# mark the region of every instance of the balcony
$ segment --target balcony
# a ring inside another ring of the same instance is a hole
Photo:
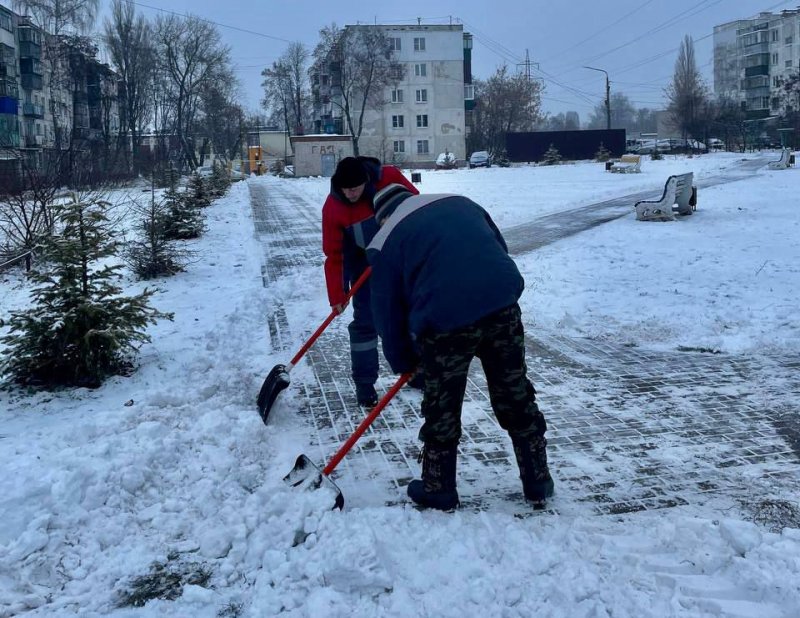
[[[41,46],[31,41],[19,41],[19,56],[23,59],[29,58],[39,60],[41,59]]]
[[[0,97],[7,97],[15,99],[19,99],[19,94],[18,87],[16,82],[8,79],[4,79],[0,78]]]
[[[23,105],[23,115],[26,116],[36,118],[44,118],[44,106],[26,102]]]
[[[745,56],[756,54],[765,53],[769,53],[769,42],[760,42],[744,46],[743,52]]]
[[[761,75],[769,75],[769,66],[765,65],[761,65],[759,66],[754,66],[745,68],[745,77],[751,77]]]
[[[17,68],[15,62],[0,62],[0,79],[4,78],[13,79],[17,78]]]
[[[43,76],[31,73],[28,73],[21,75],[21,84],[23,89],[28,90],[43,90]]]
[[[24,143],[26,148],[41,148],[43,145],[44,139],[42,135],[26,135],[24,139]]]

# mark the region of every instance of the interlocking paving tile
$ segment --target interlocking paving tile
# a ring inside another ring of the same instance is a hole
[[[800,360],[796,357],[747,357],[691,351],[658,352],[616,342],[566,337],[537,328],[527,332],[528,370],[548,422],[548,448],[558,491],[549,512],[613,514],[747,499],[794,489],[800,479],[800,418],[796,402],[800,393]],[[473,365],[465,396],[458,474],[463,509],[502,509],[522,502],[514,457],[508,438],[491,413],[485,379],[477,361]],[[396,396],[334,473],[341,488],[369,485],[383,502],[404,504],[403,487],[419,473],[420,393],[405,389]],[[316,381],[302,385],[306,400],[303,412],[321,459],[330,456],[347,439],[366,413],[357,406],[350,377],[346,319],[334,322],[327,333],[306,355]],[[291,191],[290,183],[250,183],[255,229],[265,249],[264,286],[292,274],[295,268],[321,264],[319,209]],[[645,192],[546,217],[506,232],[512,254],[525,252],[630,213],[633,201],[653,195]],[[277,301],[268,322],[273,349],[285,349],[302,334],[289,332],[284,308]],[[741,170],[699,183],[701,187],[739,180],[764,162],[743,162]],[[385,365],[377,388],[387,391],[394,379]],[[528,517],[524,508],[513,514]]]

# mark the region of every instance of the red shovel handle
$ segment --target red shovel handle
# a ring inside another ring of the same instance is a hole
[[[314,343],[331,322],[340,314],[334,309],[300,349],[290,362],[290,367],[295,366],[303,356]],[[369,277],[371,273],[371,267],[367,267],[350,289],[345,298],[344,304],[350,301],[355,294],[363,285]]]
[[[407,373],[401,375],[396,382],[363,420],[355,431],[332,458],[323,471],[323,475],[328,476],[349,451],[356,442],[382,411],[399,390],[413,377],[414,373]]]

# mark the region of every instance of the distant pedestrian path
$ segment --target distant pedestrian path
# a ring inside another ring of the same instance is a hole
[[[697,513],[735,507],[762,518],[771,516],[765,505],[795,501],[800,472],[800,424],[796,403],[800,397],[800,358],[734,356],[691,351],[657,352],[581,338],[570,338],[537,330],[527,334],[529,369],[550,425],[548,435],[557,491],[550,508],[562,514],[609,514],[675,507]],[[404,485],[419,473],[417,432],[420,425],[418,392],[402,391],[338,468],[337,479],[350,503],[366,506],[405,500]],[[466,393],[458,477],[464,508],[489,508],[521,515],[526,512],[520,495],[510,443],[492,415],[482,371],[473,372]],[[305,396],[303,411],[312,444],[308,454],[321,462],[332,454],[363,418],[350,379],[346,319],[335,322],[306,358],[313,368],[314,381],[292,384],[291,392]],[[269,287],[298,268],[321,267],[319,207],[294,192],[291,182],[269,182],[249,180],[256,232],[264,248],[264,285]],[[519,255],[626,215],[631,216],[634,201],[656,197],[661,187],[548,216],[504,231],[511,253]],[[293,350],[307,333],[289,333],[284,308],[278,303],[267,319],[274,350]],[[732,170],[697,183],[701,189],[748,178],[768,160],[747,160]],[[384,365],[378,390],[387,390],[394,379]]]

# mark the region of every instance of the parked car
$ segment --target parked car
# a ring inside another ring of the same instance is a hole
[[[454,169],[456,166],[456,158],[454,154],[449,152],[439,153],[435,164],[437,169]]]
[[[708,138],[708,146],[710,150],[725,150],[726,146],[724,142],[717,138]]]
[[[489,168],[492,164],[492,158],[488,151],[475,151],[470,155],[469,160],[469,168],[471,169],[477,167],[485,167]]]

